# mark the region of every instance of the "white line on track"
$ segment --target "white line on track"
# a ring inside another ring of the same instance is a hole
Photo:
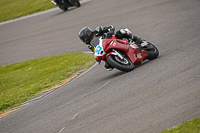
[[[64,86],[58,87],[61,88],[69,84],[82,76],[86,73],[88,72],[95,67],[98,63],[96,62],[95,64],[91,66],[91,67],[81,74],[67,83],[67,84],[62,85]],[[43,98],[48,94],[49,95],[52,93],[47,93],[45,94],[36,100],[33,100],[32,102],[20,105],[15,108],[23,107],[21,106],[25,107],[30,105],[34,103],[39,101],[39,100]],[[68,103],[67,104],[67,105],[73,102],[86,96],[93,93],[94,92],[100,89],[105,86],[108,82],[111,82],[109,81],[100,88],[98,88],[98,89],[91,92],[83,96],[72,101]],[[18,110],[17,110],[14,112],[3,117],[4,118],[0,118],[2,119],[6,118],[6,116],[11,115],[21,110],[22,108]],[[54,92],[59,90],[60,89],[56,89]]]
[[[111,80],[108,81],[100,87],[93,91],[91,91],[91,92],[84,95],[78,98],[76,98],[76,99],[69,102],[65,105],[65,106],[74,102],[89,95],[99,90],[107,85]],[[88,110],[96,106],[98,103],[97,103],[93,105],[88,108],[84,109],[85,110],[80,111],[73,116],[71,120],[72,120],[78,116],[78,114],[79,114]],[[64,127],[57,133],[61,133],[66,127]]]
[[[61,133],[65,128],[64,126],[58,133]]]
[[[36,13],[22,17],[16,19],[10,20],[0,23],[0,25],[2,25],[14,22],[22,20],[36,16],[37,16],[47,13],[58,10],[60,8],[56,7],[58,8],[53,8],[48,10]]]
[[[65,104],[65,106],[74,102],[87,96],[101,89],[108,84],[111,80],[110,80],[107,82],[102,86],[84,95],[73,100]]]
[[[88,110],[89,109],[90,109],[97,105],[97,103],[92,106],[82,111],[81,111],[74,115],[72,119],[70,120],[72,120],[79,114]]]

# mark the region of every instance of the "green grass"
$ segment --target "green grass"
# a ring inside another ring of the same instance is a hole
[[[51,8],[56,7],[56,6],[51,3],[51,0],[0,0],[0,22],[16,18],[30,14],[35,13],[37,12],[46,10]]]
[[[40,92],[48,89],[66,79],[76,71],[81,69],[85,69],[89,67],[95,62],[94,58],[92,54],[78,53],[71,53],[69,54],[65,54],[47,57],[14,64],[0,67],[0,112],[1,112],[16,106],[30,98],[36,95]]]
[[[181,124],[172,128],[166,130],[160,133],[200,133],[200,117],[199,117],[197,118],[196,118]]]

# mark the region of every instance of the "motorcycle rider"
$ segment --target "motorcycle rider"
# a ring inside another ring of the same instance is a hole
[[[56,5],[60,5],[60,0],[53,0],[52,3],[54,3],[54,1]],[[65,3],[65,0],[64,1]]]
[[[52,0],[51,2],[58,6],[60,6],[62,2],[62,0]],[[64,4],[64,5],[70,2],[69,0],[63,0]]]
[[[122,29],[114,33],[115,29],[115,27],[111,25],[107,27],[101,26],[96,27],[96,29],[94,30],[92,30],[88,27],[87,26],[83,28],[80,30],[78,35],[81,41],[83,41],[93,53],[96,46],[94,45],[98,44],[97,41],[99,41],[100,38],[109,38],[113,35],[115,35],[118,39],[122,39],[125,38],[129,40],[130,41],[132,41],[140,47],[141,47],[147,44],[147,42],[136,36],[132,35],[132,33],[126,28],[127,29]],[[109,64],[106,61],[104,67],[109,71],[113,70],[113,67]]]

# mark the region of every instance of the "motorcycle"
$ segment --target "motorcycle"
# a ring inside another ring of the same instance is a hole
[[[116,69],[127,72],[131,71],[134,69],[135,65],[139,65],[140,64],[147,59],[150,60],[152,60],[158,57],[159,53],[158,49],[151,43],[149,42],[147,42],[147,44],[139,47],[136,43],[132,42],[127,39],[123,40],[124,39],[120,39],[116,38],[114,35],[107,39],[104,39],[101,37],[94,38],[97,40],[95,41],[91,41],[96,43],[90,43],[92,44],[94,48],[94,52],[95,60],[100,63],[102,60],[106,62]]]
[[[50,1],[55,5],[58,6],[61,10],[65,11],[68,10],[68,7],[74,7],[72,6],[78,7],[82,6],[81,5],[79,1],[80,0],[52,0],[54,1]]]

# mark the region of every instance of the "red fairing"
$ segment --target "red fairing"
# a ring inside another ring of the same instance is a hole
[[[128,43],[128,42],[127,38],[126,40],[118,39],[114,36],[110,37],[112,38],[107,39],[103,39],[103,41],[102,45],[104,49],[104,51],[108,51],[110,49],[118,49],[123,51],[127,54],[123,55],[126,56],[132,61],[134,65],[138,65],[142,63],[141,62],[145,60],[148,55],[146,51],[142,50],[142,53],[141,54],[139,48],[136,44],[132,43]],[[112,54],[112,52],[108,54],[107,54],[106,58],[109,54]],[[132,45],[133,47],[129,46]]]
[[[132,61],[134,65],[138,65],[142,63],[141,62],[145,60],[148,55],[146,51],[142,50],[142,53],[140,53],[140,51],[137,45],[133,44],[131,44],[137,47],[137,49],[135,49],[131,47],[129,47],[129,51],[127,53],[128,58]]]
[[[103,44],[104,51],[108,51],[110,49],[119,49],[126,52],[128,51],[129,47],[127,40],[115,39],[103,39],[103,41],[102,46]]]
[[[141,62],[145,60],[148,55],[146,51],[142,50],[141,53],[139,48],[136,44],[129,42],[128,42],[127,38],[126,40],[118,39],[114,36],[113,36],[108,39],[102,39],[102,43],[101,46],[105,54],[101,55],[96,55],[95,58],[96,61],[99,62],[102,60],[106,62],[106,58],[111,54],[116,54],[115,51],[116,50],[124,51],[122,56],[127,57],[131,60],[134,65],[138,65],[142,63]]]
[[[102,56],[95,56],[95,60],[98,62],[101,62],[102,58]]]
[[[114,36],[110,36],[112,37],[105,39],[100,38],[102,37],[96,38],[98,39],[94,45],[95,51],[94,50],[95,59],[100,65],[101,60],[102,60],[108,63],[112,67],[122,71],[128,72],[134,69],[134,66],[137,65],[141,64],[143,60],[149,59],[147,60],[152,60],[158,57],[159,53],[156,47],[152,44],[148,42],[146,45],[144,45],[140,48],[135,44],[131,42],[128,41],[128,39],[124,40],[125,39],[118,39]]]

